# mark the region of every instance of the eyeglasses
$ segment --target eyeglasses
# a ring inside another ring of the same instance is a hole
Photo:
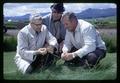
[[[31,23],[37,26],[41,26],[42,24],[43,23],[39,24]]]

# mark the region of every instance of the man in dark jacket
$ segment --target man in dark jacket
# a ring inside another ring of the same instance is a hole
[[[59,45],[59,48],[58,49],[60,53],[63,45],[63,39],[64,41],[66,31],[65,28],[64,28],[62,23],[61,20],[62,15],[65,10],[64,5],[63,7],[63,3],[53,3],[55,4],[51,5],[51,7],[50,7],[52,12],[53,13],[51,13],[48,15],[43,17],[43,24],[45,24],[46,25],[48,29],[55,38],[56,36],[57,41]]]

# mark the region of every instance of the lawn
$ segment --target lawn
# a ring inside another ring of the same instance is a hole
[[[3,75],[5,80],[113,80],[117,78],[117,54],[115,53],[107,53],[107,56],[102,60],[101,60],[100,64],[95,67],[96,68],[90,69],[84,69],[81,67],[69,67],[62,64],[64,62],[61,60],[59,60],[56,65],[52,66],[49,68],[45,70],[42,70],[38,72],[34,73],[30,75],[26,74],[27,75],[24,75],[20,72],[18,71],[13,59],[15,55],[15,52],[4,52],[3,61]]]

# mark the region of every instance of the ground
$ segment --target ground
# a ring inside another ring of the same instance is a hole
[[[101,34],[114,35],[116,35],[117,29],[97,29]],[[17,37],[17,35],[20,30],[21,29],[7,29],[7,33],[5,35],[13,36]]]
[[[117,54],[115,53],[107,53],[107,56],[102,60],[101,60],[100,64],[95,67],[96,68],[90,69],[84,69],[81,67],[70,67],[63,65],[63,61],[61,60],[60,60],[55,64],[57,65],[52,66],[49,68],[45,70],[41,70],[38,72],[34,73],[30,75],[26,74],[24,75],[20,72],[18,71],[13,59],[15,55],[15,52],[4,52],[3,59],[3,76],[5,80],[10,80],[8,79],[17,80],[113,80],[117,78],[117,62],[116,57],[117,59]]]

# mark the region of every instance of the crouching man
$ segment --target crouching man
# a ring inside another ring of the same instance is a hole
[[[105,43],[101,38],[99,32],[95,29],[93,25],[83,20],[78,20],[74,13],[72,12],[68,12],[64,14],[62,18],[63,23],[65,28],[67,29],[66,33],[65,40],[62,51],[63,51],[62,56],[61,54],[61,58],[65,60],[65,64],[72,64],[84,66],[85,65],[89,67],[93,67],[96,64],[103,58],[105,57],[106,53],[106,48]]]
[[[37,69],[37,68],[41,68],[44,65],[48,65],[46,64],[50,65],[52,62],[54,58],[54,56],[50,55],[56,50],[57,50],[58,43],[57,42],[56,38],[47,30],[46,26],[42,24],[42,17],[40,15],[36,14],[37,15],[31,15],[30,19],[30,23],[22,29],[19,32],[17,38],[17,50],[16,55],[14,59],[15,59],[15,62],[18,68],[18,70],[20,70],[23,74],[27,73],[31,73]],[[50,45],[49,46],[45,48],[44,45],[45,41],[46,42]]]

